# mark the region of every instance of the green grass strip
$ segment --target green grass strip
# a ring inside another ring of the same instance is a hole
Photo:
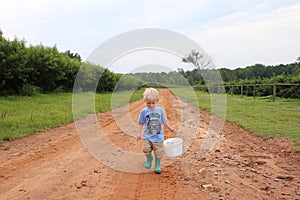
[[[256,97],[256,98],[244,96],[236,96],[226,95],[226,120],[233,122],[242,127],[250,131],[251,131],[265,139],[280,137],[287,137],[293,146],[298,150],[300,150],[300,99],[290,99],[276,98],[276,102],[273,102],[271,97]],[[213,94],[212,96],[208,93],[199,92],[187,93],[186,90],[180,89],[176,89],[176,93],[188,100],[194,95],[197,97],[198,105],[201,108],[211,112],[211,99],[216,99],[220,97],[220,95]],[[217,112],[218,108],[216,108]]]
[[[29,97],[12,96],[6,97],[0,97],[0,112],[1,116],[0,121],[0,142],[11,140],[24,137],[28,135],[47,130],[55,127],[64,125],[73,121],[72,104],[72,93],[59,93],[57,94],[40,94]],[[95,104],[93,108],[88,104],[83,105],[81,110],[80,117],[83,117],[90,113],[99,113],[111,110],[112,109],[112,105],[111,101],[112,93],[106,93],[102,94],[95,94]],[[113,104],[114,108],[124,105],[142,98],[142,90],[138,90],[134,92],[122,92],[114,93],[115,97],[112,99],[115,99]],[[81,95],[87,95],[84,93],[80,94]]]

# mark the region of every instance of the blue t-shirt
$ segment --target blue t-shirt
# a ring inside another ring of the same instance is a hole
[[[147,107],[142,110],[139,117],[138,121],[138,123],[143,124],[144,124],[144,139],[148,140],[152,142],[162,142],[164,139],[164,135],[162,127],[162,123],[164,123],[167,121],[165,113],[161,107],[156,106],[154,109],[151,109]]]

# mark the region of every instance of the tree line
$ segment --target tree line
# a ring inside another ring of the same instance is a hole
[[[121,84],[118,85],[118,90],[125,90],[137,87],[143,84],[143,81],[128,75],[124,77],[120,74],[116,74],[101,66],[83,62],[79,54],[73,53],[69,50],[64,52],[59,52],[56,46],[52,47],[46,47],[41,44],[39,45],[31,45],[27,48],[25,40],[20,40],[16,38],[9,40],[3,37],[3,33],[0,29],[0,95],[32,95],[38,93],[67,92],[71,92],[73,89],[74,82],[79,71],[81,71],[80,75],[83,76],[80,87],[82,91],[93,91],[102,92],[113,91],[116,85],[120,80]],[[91,89],[90,85],[97,85]]]
[[[240,94],[243,92],[246,95],[252,96],[254,91],[256,96],[265,96],[272,95],[273,90],[270,84],[281,83],[289,83],[292,85],[286,86],[282,85],[277,87],[278,91],[276,96],[287,98],[300,98],[300,86],[296,84],[300,84],[300,57],[296,62],[288,64],[283,64],[272,66],[266,66],[262,64],[256,64],[245,68],[229,69],[225,68],[217,69],[201,69],[197,68],[185,71],[181,68],[178,68],[177,72],[171,72],[167,73],[163,72],[151,73],[138,73],[133,75],[147,82],[156,82],[170,86],[174,85],[181,86],[188,85],[200,88],[204,91],[208,91],[207,84],[202,76],[204,73],[207,79],[208,79],[218,72],[219,72],[222,78],[222,82],[215,82],[214,84],[223,84],[227,93]],[[246,85],[241,92],[241,87],[233,87],[233,92],[231,85]],[[252,87],[248,87],[249,84],[254,85],[260,85],[259,87],[255,87],[255,92]],[[261,85],[265,83],[265,87]]]
[[[272,84],[283,84],[277,87],[278,91],[276,95],[279,97],[288,98],[300,98],[300,63],[297,58],[297,61],[293,63],[287,64],[283,64],[272,66],[266,66],[262,64],[257,64],[243,68],[239,68],[232,70],[224,68],[219,69],[225,88],[227,93],[239,94],[243,93],[244,95],[253,96],[254,94],[258,96],[267,96],[272,95],[273,91]],[[195,85],[202,86],[205,84],[200,76],[195,76],[196,72],[195,70],[185,72],[185,76]],[[245,85],[242,92],[242,87],[228,87],[232,85]],[[206,91],[208,89],[203,89]]]
[[[271,66],[266,66],[262,64],[258,64],[244,68],[238,68],[233,70],[225,68],[217,69],[209,69],[205,67],[209,65],[211,60],[206,58],[198,52],[193,51],[187,56],[183,58],[183,62],[189,62],[195,65],[194,69],[185,71],[179,67],[177,71],[152,73],[154,72],[127,74],[116,74],[104,67],[82,61],[80,55],[69,50],[64,52],[59,52],[56,46],[52,47],[46,47],[41,44],[26,46],[26,42],[17,38],[11,41],[3,37],[3,33],[0,29],[0,95],[32,95],[38,93],[65,92],[72,92],[75,80],[80,80],[76,86],[76,91],[84,91],[109,92],[119,90],[129,90],[141,87],[150,82],[160,84],[167,87],[178,86],[203,86],[207,84],[203,77],[205,74],[206,80],[211,79],[219,72],[223,81],[217,84],[231,85],[287,83],[300,84],[300,56],[294,63]],[[300,98],[300,89],[298,85],[293,85],[282,89],[278,92],[278,96],[287,97]],[[270,94],[271,87],[257,87],[256,95],[266,96]],[[246,88],[244,92],[249,95],[254,91]],[[239,87],[236,87],[234,93],[240,94]],[[225,88],[229,93],[229,87]]]

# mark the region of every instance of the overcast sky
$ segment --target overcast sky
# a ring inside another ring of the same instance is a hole
[[[104,42],[115,36],[131,30],[146,28],[154,28],[165,29],[177,32],[186,36],[198,43],[213,59],[214,63],[217,67],[224,67],[232,69],[239,67],[244,67],[258,63],[269,65],[283,64],[295,62],[300,55],[300,0],[183,0],[111,0],[107,1],[95,0],[0,0],[0,27],[5,38],[12,40],[15,36],[20,39],[25,39],[28,45],[37,45],[41,43],[46,46],[56,46],[60,51],[71,50],[71,52],[79,53],[85,61],[92,51]],[[131,70],[129,66],[131,62],[118,60],[118,66],[124,65],[122,69],[114,68],[115,72],[127,72]],[[150,63],[140,63],[141,67]]]

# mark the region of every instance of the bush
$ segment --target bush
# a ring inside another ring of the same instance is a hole
[[[20,93],[23,96],[32,96],[40,93],[41,91],[42,90],[38,87],[33,85],[27,84],[23,85],[23,86]]]

